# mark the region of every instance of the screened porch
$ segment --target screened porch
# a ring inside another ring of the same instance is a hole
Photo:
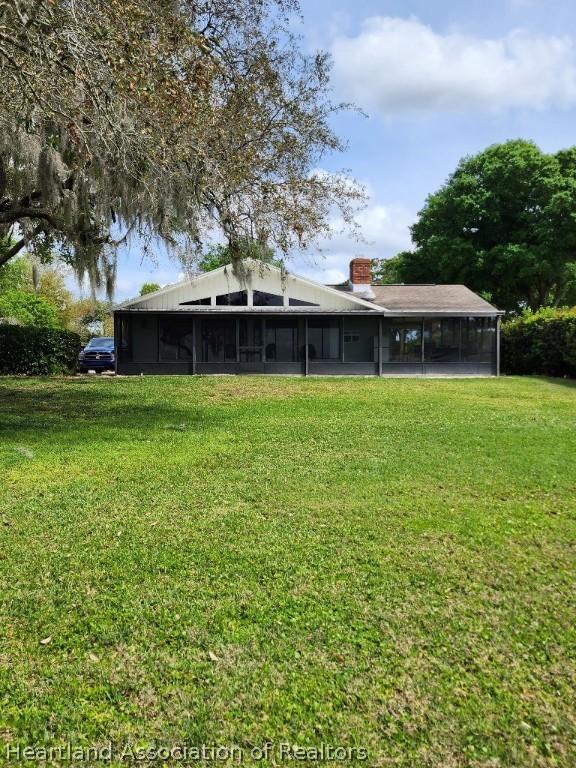
[[[126,312],[116,316],[116,337],[119,373],[274,373],[336,373],[377,374],[447,372],[489,373],[496,365],[496,317],[394,318],[362,314],[314,315],[212,314],[203,316],[190,313],[158,313]]]

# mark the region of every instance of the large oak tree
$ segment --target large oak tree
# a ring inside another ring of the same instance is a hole
[[[145,245],[158,236],[181,253],[190,254],[215,226],[225,235],[232,255],[241,256],[239,244],[248,240],[286,252],[329,233],[327,214],[335,205],[350,225],[354,206],[363,193],[343,175],[317,172],[325,154],[343,148],[328,122],[337,108],[328,97],[329,64],[326,55],[304,56],[289,23],[298,9],[294,0],[87,0],[0,0],[0,233],[13,238],[0,260],[8,260],[26,245],[46,254],[57,248],[81,276],[87,273],[95,285],[103,278],[110,287],[114,279],[116,248],[130,235],[137,234]]]

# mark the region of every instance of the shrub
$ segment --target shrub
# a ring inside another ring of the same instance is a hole
[[[13,374],[46,375],[68,372],[75,370],[77,363],[78,354],[81,348],[81,343],[79,335],[68,331],[57,329],[26,326],[0,325],[0,374]]]
[[[538,374],[565,377],[576,377],[576,308],[559,310],[546,308],[537,312],[528,314],[503,324],[502,329],[502,372],[512,374]]]
[[[10,290],[0,296],[0,318],[17,321],[22,326],[59,327],[59,322],[57,308],[46,299],[24,290]]]

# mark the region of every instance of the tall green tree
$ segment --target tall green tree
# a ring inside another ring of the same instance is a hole
[[[12,290],[28,290],[32,287],[31,270],[30,265],[27,259],[21,257],[11,260],[4,264],[0,264],[0,295]],[[9,241],[0,241],[0,252],[10,247]]]
[[[372,276],[373,282],[383,284],[394,284],[402,282],[400,275],[400,271],[403,254],[397,254],[396,256],[386,259],[374,259],[372,262]]]
[[[28,326],[29,325],[45,327],[61,327],[56,307],[47,299],[25,290],[10,290],[0,295],[0,318],[4,321]]]
[[[475,156],[464,158],[444,185],[428,199],[411,231],[415,249],[401,254],[396,258],[395,271],[402,282],[462,283],[487,297],[498,307],[510,311],[519,311],[526,307],[534,310],[542,306],[557,306],[573,302],[576,297],[576,147],[553,154],[545,154],[531,141],[513,140],[492,146]]]

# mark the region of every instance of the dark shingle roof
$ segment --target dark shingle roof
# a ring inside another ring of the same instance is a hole
[[[390,285],[371,285],[375,297],[368,300],[379,306],[392,311],[405,312],[479,312],[486,313],[499,311],[488,302],[463,285],[453,285],[394,284]],[[344,284],[332,287],[350,294],[348,285]]]

